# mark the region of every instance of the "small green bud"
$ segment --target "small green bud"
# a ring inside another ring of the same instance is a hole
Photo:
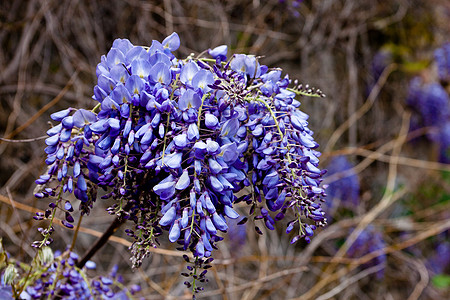
[[[18,277],[18,273],[14,265],[13,264],[9,264],[6,269],[4,273],[4,280],[5,284],[9,285],[13,284],[14,280]]]

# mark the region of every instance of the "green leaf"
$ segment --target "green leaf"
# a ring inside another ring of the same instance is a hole
[[[408,61],[401,64],[401,70],[408,73],[416,73],[421,71],[427,68],[430,64],[431,63],[427,60],[422,60],[420,61]]]
[[[450,275],[440,274],[439,274],[432,277],[432,284],[436,287],[441,289],[445,289],[450,287]]]

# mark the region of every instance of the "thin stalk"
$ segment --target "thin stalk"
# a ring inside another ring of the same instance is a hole
[[[201,106],[199,107],[198,116],[197,125],[199,132],[200,130],[201,114],[202,112],[204,101],[208,96],[210,94],[206,93],[205,93],[202,98],[201,101]]]

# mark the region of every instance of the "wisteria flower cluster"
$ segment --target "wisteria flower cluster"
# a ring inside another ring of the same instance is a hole
[[[93,110],[69,108],[50,115],[58,124],[47,131],[46,148],[48,170],[36,181],[41,187],[36,197],[53,199],[46,213],[36,215],[36,219],[53,219],[57,209],[64,210],[65,216],[64,225],[73,228],[73,204],[61,195],[71,193],[80,201],[79,210],[88,215],[101,188],[103,199],[112,198],[116,203],[107,211],[135,224],[125,230],[134,241],[131,248],[133,265],[139,266],[151,247],[158,247],[158,237],[167,230],[169,242],[180,244],[180,250],[189,250],[197,260],[209,257],[219,241],[224,238],[219,234],[228,230],[227,220],[240,218],[238,203],[243,207],[248,206],[250,215],[263,222],[268,229],[273,230],[276,222],[284,218],[288,211],[293,211],[294,218],[288,222],[287,233],[298,228],[292,243],[302,238],[308,241],[318,226],[327,223],[320,205],[325,191],[321,185],[323,171],[318,168],[320,153],[315,150],[318,146],[308,125],[308,115],[300,110],[296,95],[323,96],[322,92],[294,82],[290,89],[291,81],[287,75],[283,77],[280,69],[272,69],[260,64],[256,56],[236,54],[227,59],[227,46],[220,46],[207,51],[211,58],[189,56],[185,59],[177,59],[173,53],[180,45],[180,38],[174,33],[161,42],[153,41],[150,47],[135,46],[125,39],[116,39],[111,49],[98,65],[96,71],[98,81],[94,89],[93,99],[97,104]],[[44,239],[33,243],[37,248],[51,243],[52,225],[41,229]]]

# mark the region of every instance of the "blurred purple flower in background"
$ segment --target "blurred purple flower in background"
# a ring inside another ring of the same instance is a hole
[[[392,52],[388,50],[384,49],[383,49],[379,51],[373,56],[373,59],[371,65],[371,73],[373,77],[374,84],[376,83],[384,70],[387,66],[393,62]]]
[[[332,207],[339,201],[344,205],[348,207],[353,208],[358,205],[359,199],[360,186],[358,177],[352,168],[355,166],[344,156],[335,156],[329,163],[326,168],[328,172],[325,176],[325,181],[332,177],[332,181],[328,183],[328,187],[326,188],[327,198],[327,204]]]
[[[450,120],[448,120],[442,127],[440,130],[439,135],[439,161],[443,163],[450,163]]]
[[[411,80],[410,84],[409,93],[406,102],[412,109],[414,113],[412,119],[411,130],[423,127],[430,127],[426,137],[439,145],[440,149],[439,160],[441,162],[448,162],[449,158],[447,153],[450,142],[449,126],[450,120],[450,98],[446,90],[438,83],[433,83],[423,84],[419,77],[416,77]]]
[[[375,53],[373,57],[369,68],[368,68],[370,72],[368,77],[368,81],[365,92],[366,92],[367,97],[377,83],[381,75],[388,65],[393,64],[393,56],[391,51],[387,49],[382,48],[382,49]]]
[[[300,4],[304,1],[302,0],[279,0],[279,3],[283,5],[286,5],[289,12],[296,18],[300,17],[300,13],[298,10],[300,6]]]
[[[448,271],[450,271],[450,231],[446,230],[438,235],[434,238],[433,237],[433,242],[434,246],[432,252],[427,255],[426,265],[429,271],[431,271],[432,275],[444,274],[448,274]]]
[[[0,288],[0,299],[13,299],[13,293],[11,285],[5,283],[4,276],[4,274],[3,273],[1,277]]]
[[[434,55],[435,60],[438,70],[438,75],[440,80],[446,82],[450,82],[450,42],[446,42],[442,47],[435,50]]]
[[[239,220],[237,219],[231,219],[228,223],[228,231],[230,243],[229,244],[229,249],[231,249],[231,255],[238,257],[242,255],[243,253],[241,249],[245,246],[247,239],[247,223],[241,224]]]
[[[417,86],[417,79],[412,79],[414,80],[411,85],[414,86],[410,91],[407,102],[421,117],[423,126],[432,127],[428,137],[434,141],[438,141],[440,128],[449,121],[450,113],[450,99],[448,94],[444,88],[438,83],[434,83],[424,84]]]
[[[365,255],[380,249],[387,247],[381,232],[377,230],[374,226],[370,225],[361,232],[361,233],[356,240],[351,246],[348,251],[348,256],[354,258],[359,258]],[[373,259],[369,262],[362,266],[366,268],[381,264],[385,265],[387,260],[386,254],[382,254]],[[381,279],[384,275],[384,268],[379,271],[376,274],[377,279]]]
[[[411,126],[410,130],[414,130],[423,127],[429,127],[427,137],[439,146],[439,151],[438,160],[443,163],[450,163],[450,156],[449,152],[450,142],[450,98],[448,90],[446,90],[445,85],[450,78],[450,43],[446,43],[444,46],[435,50],[434,56],[438,71],[438,76],[441,82],[432,82],[426,83],[419,77],[414,77],[410,82],[406,104],[412,109],[414,113],[411,118]]]
[[[448,241],[444,241],[442,242],[437,244],[435,248],[435,253],[430,257],[429,258],[426,264],[429,270],[430,270],[435,274],[440,274],[445,273],[446,269],[450,266],[450,242]]]

